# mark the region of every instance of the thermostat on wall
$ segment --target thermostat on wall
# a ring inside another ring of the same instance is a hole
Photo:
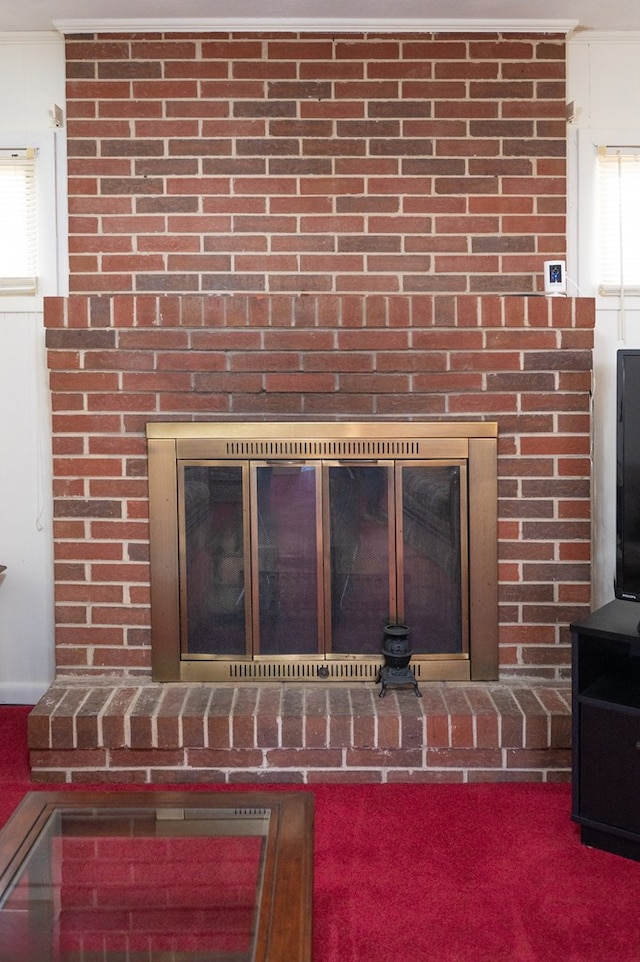
[[[565,261],[544,261],[544,285],[545,293],[553,295],[562,294],[566,294],[566,284]]]

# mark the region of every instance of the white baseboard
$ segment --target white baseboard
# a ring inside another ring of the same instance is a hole
[[[35,705],[45,693],[50,686],[51,680],[41,681],[42,682],[14,683],[8,682],[4,683],[0,682],[0,704],[12,705]]]

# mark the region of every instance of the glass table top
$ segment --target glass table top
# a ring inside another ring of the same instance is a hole
[[[295,962],[310,959],[313,795],[304,792],[276,793],[128,792],[115,793],[33,792],[26,797],[0,834],[0,942],[3,958],[25,962],[256,962]]]

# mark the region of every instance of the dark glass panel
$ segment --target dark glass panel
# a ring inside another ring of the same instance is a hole
[[[182,604],[186,604],[187,624],[186,653],[246,655],[245,626],[245,570],[243,532],[242,468],[238,466],[194,466],[184,467],[185,550],[186,590],[182,590]]]
[[[406,466],[402,468],[403,561],[404,611],[401,619],[411,628],[410,641],[413,653],[455,653],[463,651],[461,563],[460,469],[457,465],[445,466]]]
[[[257,466],[257,531],[259,618],[259,653],[268,655],[313,654],[318,651],[317,486],[317,469],[312,466]]]
[[[383,627],[390,619],[389,576],[389,491],[390,467],[347,465],[329,467],[329,509],[331,584],[330,616],[333,653],[378,654],[383,644]]]

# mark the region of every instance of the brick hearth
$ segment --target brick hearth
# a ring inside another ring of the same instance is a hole
[[[382,699],[374,687],[264,685],[244,687],[166,684],[55,683],[29,717],[29,743],[34,781],[157,783],[213,782],[409,782],[526,780],[567,781],[570,769],[570,691],[568,685],[430,683],[422,686],[422,699],[409,690],[392,690]]]

